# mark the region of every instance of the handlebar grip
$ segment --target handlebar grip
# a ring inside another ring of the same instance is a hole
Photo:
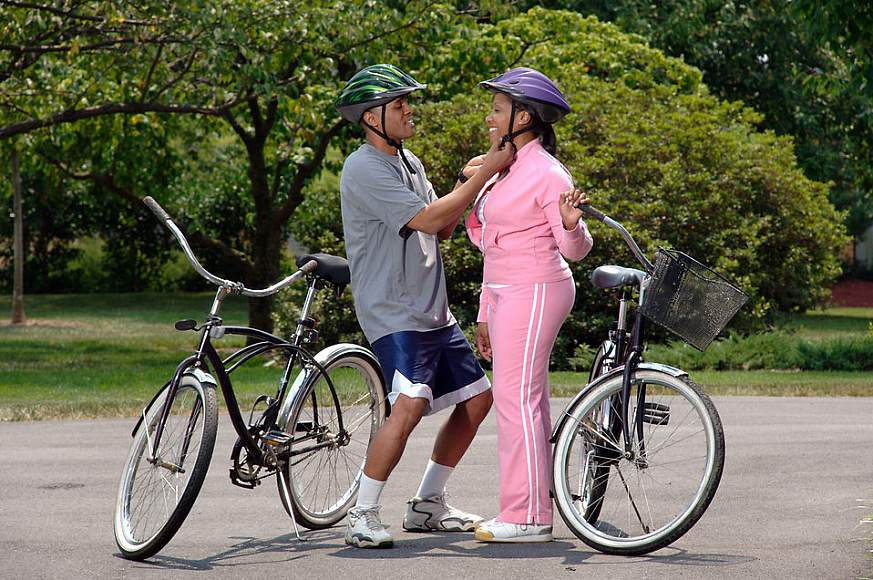
[[[590,216],[602,222],[606,219],[606,215],[595,208],[587,204],[581,204],[576,206],[578,210],[579,209]]]
[[[150,196],[143,197],[143,201],[156,216],[162,221],[172,221],[172,219],[166,211]]]
[[[315,260],[310,260],[299,269],[305,274],[308,274],[312,272],[317,268],[318,264]]]

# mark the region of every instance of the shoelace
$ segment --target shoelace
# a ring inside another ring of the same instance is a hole
[[[383,528],[383,526],[378,516],[381,506],[377,505],[376,506],[357,508],[356,511],[359,518],[363,517],[369,529]]]

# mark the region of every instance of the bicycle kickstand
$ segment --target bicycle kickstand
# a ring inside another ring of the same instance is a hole
[[[291,510],[290,513],[295,534],[296,538],[299,542],[304,542],[309,541],[300,535],[298,524],[297,526],[296,518],[293,513],[293,510]]]

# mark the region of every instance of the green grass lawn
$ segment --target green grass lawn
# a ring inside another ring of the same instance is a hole
[[[18,420],[125,416],[135,415],[172,373],[178,362],[196,347],[196,333],[174,331],[173,321],[184,318],[203,319],[212,302],[212,294],[141,294],[63,295],[36,295],[26,297],[27,326],[12,326],[0,321],[0,421]],[[873,373],[737,371],[692,373],[692,377],[712,395],[873,396]],[[853,309],[839,308],[801,316],[791,323],[799,334],[812,337],[828,337],[864,333],[873,315],[873,309]],[[259,393],[273,394],[280,368],[256,364],[242,368],[234,376],[238,394],[244,409]],[[554,372],[551,378],[554,396],[570,396],[576,393],[587,377],[582,373]],[[247,301],[231,296],[224,305],[222,315],[228,324],[246,324]],[[242,339],[234,336],[215,343],[223,350],[242,345]],[[9,296],[0,297],[0,313],[10,313]]]

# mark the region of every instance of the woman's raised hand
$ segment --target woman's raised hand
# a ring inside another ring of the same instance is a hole
[[[583,214],[581,210],[577,209],[577,205],[584,205],[589,203],[589,199],[586,193],[580,190],[574,188],[560,194],[559,201],[559,209],[563,224],[565,230],[572,230],[576,228]]]

